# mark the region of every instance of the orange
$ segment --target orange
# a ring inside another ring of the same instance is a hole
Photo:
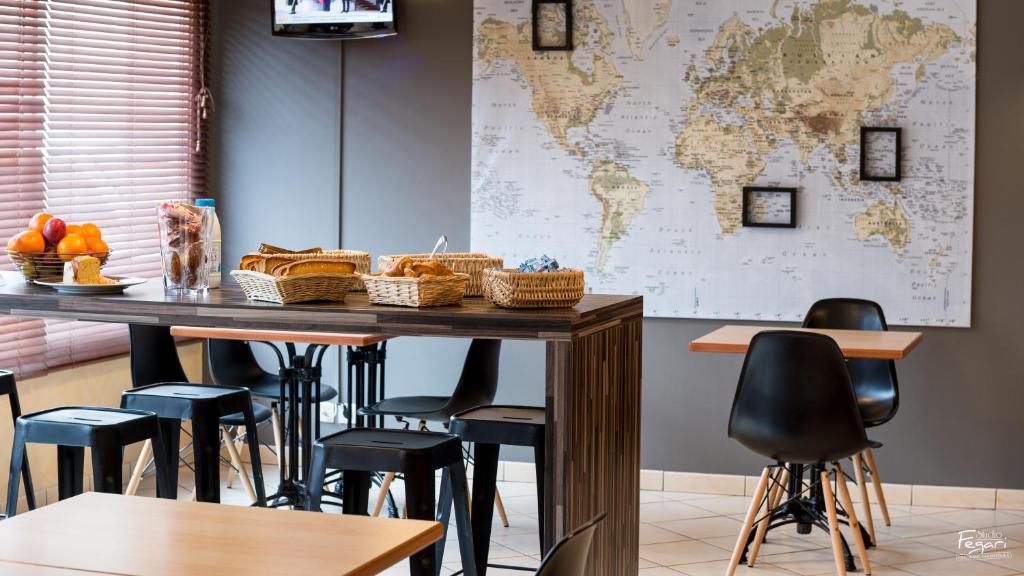
[[[45,212],[41,212],[34,215],[30,220],[28,228],[31,230],[42,233],[44,226],[49,220],[53,218],[52,214]]]
[[[80,226],[80,233],[83,237],[87,238],[94,238],[98,239],[102,237],[101,231],[99,227],[92,223],[85,223]]]
[[[18,233],[8,241],[8,249],[19,252],[34,253],[39,253],[45,251],[46,247],[46,242],[41,233],[35,230],[29,230]]]
[[[74,256],[84,254],[88,252],[87,240],[78,234],[67,234],[60,242],[57,247],[57,251],[63,259],[69,259]]]
[[[105,254],[109,252],[109,247],[105,241],[98,237],[90,237],[86,239],[87,247],[89,252],[95,254]]]
[[[76,224],[66,224],[66,234],[76,234],[81,235],[81,226]]]

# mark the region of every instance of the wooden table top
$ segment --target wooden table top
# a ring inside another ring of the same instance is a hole
[[[216,328],[181,326],[172,326],[170,330],[171,335],[192,338],[257,341],[288,342],[307,344],[335,345],[361,347],[375,344],[394,338],[383,334],[346,334],[315,332],[281,331],[273,330]]]
[[[359,576],[377,574],[442,538],[442,527],[438,522],[378,518],[245,507],[93,493],[88,493],[0,522],[0,561],[132,576],[171,576],[192,575],[245,576],[342,575]],[[47,572],[25,572],[33,576]]]
[[[0,573],[4,576],[106,576],[112,573],[75,570],[35,564],[29,564],[0,561]]]
[[[905,358],[919,343],[924,336],[919,332],[841,330],[739,325],[726,325],[689,343],[689,350],[695,352],[736,353],[746,353],[752,339],[758,332],[778,330],[793,330],[810,332],[827,335],[836,341],[846,358],[856,358],[897,360]]]
[[[368,304],[366,293],[349,293],[345,303],[311,303],[284,305],[247,300],[237,285],[227,285],[196,298],[166,294],[159,279],[128,288],[124,295],[107,296],[58,295],[53,289],[25,283],[17,272],[0,272],[0,313],[16,316],[173,326],[188,326],[363,334],[382,334],[392,336],[437,336],[564,341],[618,324],[624,319],[643,315],[643,299],[639,296],[588,295],[572,309],[511,310],[499,308],[481,298],[466,298],[462,305],[422,309]]]

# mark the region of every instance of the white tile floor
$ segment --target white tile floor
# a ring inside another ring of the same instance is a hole
[[[891,506],[892,527],[885,527],[876,513],[877,547],[869,550],[874,576],[1001,576],[1024,575],[1024,511],[971,510],[935,507]],[[640,574],[648,576],[674,575],[717,576],[723,575],[748,502],[748,497],[645,491],[641,493]],[[817,530],[809,536],[799,536],[793,530],[781,529],[771,533],[762,548],[756,568],[740,567],[737,576],[807,576],[836,573],[827,535]],[[490,555],[492,562],[518,566],[537,566],[539,562],[535,484],[503,482],[499,484],[511,525],[503,528],[495,516]],[[958,532],[973,529],[1000,532],[1006,539],[1008,558],[984,560],[958,560]],[[444,559],[444,575],[460,568],[455,530],[450,531]],[[245,504],[245,493],[237,483],[234,488],[222,492],[225,503]],[[268,466],[265,472],[269,493],[276,481],[276,469]],[[386,575],[408,575],[408,568],[403,563],[386,571]],[[527,572],[491,569],[487,574],[521,576]],[[154,491],[152,478],[146,480],[139,494],[151,495]],[[183,484],[191,483],[190,473],[183,468],[181,478]],[[180,497],[189,498],[191,485],[182,487]],[[396,496],[401,503],[401,482],[396,482]]]

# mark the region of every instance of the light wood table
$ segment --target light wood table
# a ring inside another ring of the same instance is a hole
[[[107,576],[111,574],[109,573],[76,570],[31,564],[8,562],[0,560],[0,573],[4,576]]]
[[[374,575],[440,540],[444,531],[438,522],[388,519],[279,510],[92,493],[88,493],[0,522],[0,561],[85,572],[138,576],[216,575],[221,576],[342,576]],[[62,572],[25,572],[29,576],[63,576]]]
[[[855,358],[896,360],[904,359],[919,344],[923,337],[920,332],[874,331],[790,328],[740,325],[726,325],[689,343],[689,350],[693,352],[734,353],[745,354],[754,336],[763,331],[788,330],[811,332],[828,336],[836,341],[846,358]]]

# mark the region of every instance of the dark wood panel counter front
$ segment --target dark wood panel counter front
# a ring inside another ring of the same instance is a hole
[[[422,309],[369,305],[365,294],[351,293],[345,303],[284,305],[248,301],[237,287],[226,286],[197,298],[166,295],[159,278],[129,289],[122,296],[83,296],[59,295],[50,288],[26,284],[18,273],[1,272],[0,313],[16,316],[139,324],[369,334],[534,340],[546,342],[547,473],[544,520],[548,545],[603,511],[610,515],[597,532],[589,574],[607,576],[638,575],[642,298],[635,296],[587,295],[574,309],[548,310],[502,310],[479,298],[467,298],[462,306]]]

